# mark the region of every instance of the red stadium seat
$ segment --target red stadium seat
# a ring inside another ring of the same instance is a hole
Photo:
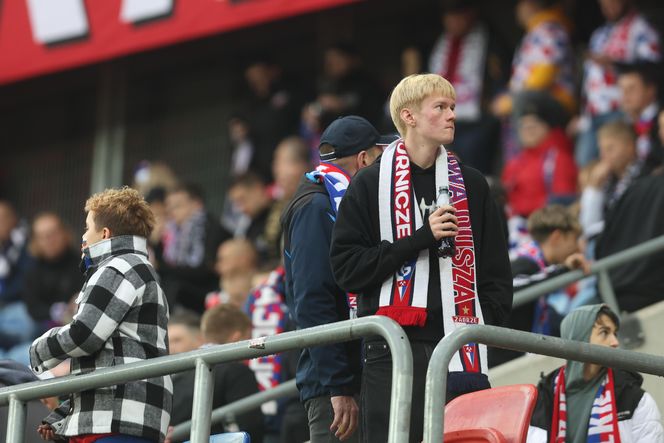
[[[445,432],[444,437],[444,443],[506,443],[507,441],[501,432],[491,428],[481,428],[479,429],[470,429],[457,431]]]
[[[445,442],[494,442],[521,443],[526,441],[527,434],[530,421],[537,397],[537,389],[532,385],[523,384],[499,387],[476,392],[460,396],[449,403],[445,409]]]

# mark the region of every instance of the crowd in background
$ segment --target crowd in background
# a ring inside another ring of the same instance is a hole
[[[664,233],[660,215],[664,208],[664,111],[660,110],[661,47],[658,33],[629,0],[598,0],[606,23],[593,33],[582,60],[570,37],[571,24],[555,0],[519,0],[515,13],[525,33],[518,48],[505,48],[492,35],[474,1],[442,1],[443,31],[428,55],[410,47],[402,53],[402,74],[433,72],[448,78],[456,89],[456,136],[451,148],[464,163],[484,172],[504,213],[516,290],[573,268],[587,269],[588,263]],[[395,133],[386,110],[386,94],[364,70],[355,46],[343,42],[326,49],[320,79],[312,86],[287,77],[278,63],[264,55],[246,66],[247,104],[227,122],[233,149],[228,167],[233,180],[225,193],[224,214],[211,214],[206,208],[206,197],[195,183],[182,182],[173,171],[178,167],[155,160],[138,165],[133,185],[143,193],[158,223],[150,239],[151,257],[171,306],[170,349],[172,353],[192,350],[209,343],[222,343],[278,333],[291,328],[283,287],[284,272],[280,264],[281,214],[294,194],[303,175],[317,166],[319,135],[337,116],[361,114],[386,133]],[[27,223],[8,201],[0,201],[0,356],[27,363],[27,349],[33,339],[53,326],[67,324],[75,313],[75,300],[83,282],[77,238],[82,229],[67,227],[57,213],[43,212]],[[279,355],[256,359],[245,365],[228,365],[216,373],[215,407],[291,379],[297,356]],[[590,278],[514,310],[508,326],[558,336],[561,319],[574,307],[599,301],[595,280]],[[663,299],[664,275],[656,270],[657,255],[611,276],[621,309],[634,311]],[[236,426],[277,441],[305,441],[306,419],[297,401],[265,404],[261,416],[238,417]],[[180,374],[175,383],[175,404],[191,402],[177,393],[193,383],[193,374]],[[231,323],[230,332],[214,335],[211,323]],[[175,407],[185,421],[191,409]],[[493,363],[500,363],[513,355],[495,355]],[[254,376],[257,385],[237,381]]]

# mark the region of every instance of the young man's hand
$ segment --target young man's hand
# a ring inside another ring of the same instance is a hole
[[[601,162],[601,161],[592,168],[590,173],[588,177],[588,186],[596,188],[601,188],[607,181],[611,173],[611,166],[606,162]]]
[[[358,415],[359,409],[353,397],[351,396],[334,396],[330,398],[334,413],[334,419],[329,430],[335,432],[335,436],[340,440],[343,441],[349,438],[356,430],[358,423]]]
[[[578,269],[583,270],[584,274],[589,275],[591,271],[590,268],[590,263],[585,257],[582,253],[573,253],[565,259],[564,265],[571,270],[575,270]]]
[[[37,429],[37,431],[40,435],[42,439],[46,441],[50,440],[54,440],[55,435],[53,429],[50,425],[46,424],[41,424]]]
[[[458,223],[457,217],[453,214],[457,211],[452,205],[443,205],[429,215],[429,223],[433,235],[436,240],[440,240],[445,237],[453,237],[457,235],[458,229],[457,223]]]

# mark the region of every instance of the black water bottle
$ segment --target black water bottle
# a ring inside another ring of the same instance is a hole
[[[450,258],[454,256],[455,252],[455,242],[454,237],[444,237],[441,241],[439,246],[437,252],[438,257],[445,258]],[[449,188],[440,186],[438,189],[438,193],[436,201],[436,204],[438,208],[449,204],[450,200]]]

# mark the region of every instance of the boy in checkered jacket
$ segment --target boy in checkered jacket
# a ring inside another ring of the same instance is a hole
[[[30,349],[30,357],[33,370],[38,374],[55,366],[63,360],[71,358],[71,374],[84,374],[100,368],[111,367],[166,355],[168,351],[167,327],[169,312],[165,296],[158,282],[157,274],[148,260],[147,241],[155,222],[151,210],[137,191],[126,187],[121,189],[110,189],[92,196],[86,203],[86,228],[83,238],[81,267],[87,278],[76,301],[79,309],[70,324],[52,329],[34,341]],[[71,443],[107,442],[163,442],[170,419],[172,396],[172,381],[169,375],[71,394],[68,401],[46,418],[38,430],[43,439],[68,438]]]

